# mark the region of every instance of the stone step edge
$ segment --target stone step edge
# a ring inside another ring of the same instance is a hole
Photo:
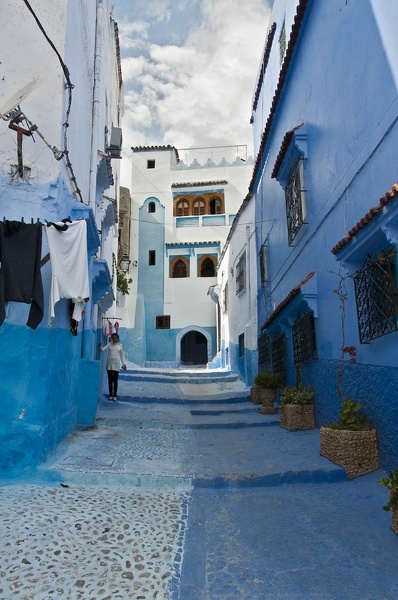
[[[160,404],[189,405],[193,403],[209,405],[222,404],[227,404],[248,403],[249,395],[247,397],[242,396],[240,392],[237,392],[238,396],[227,397],[212,397],[210,398],[202,396],[190,396],[182,398],[172,398],[132,396],[120,395],[119,402],[127,402],[131,404],[135,403],[140,404]],[[227,396],[230,395],[226,392]]]
[[[255,428],[273,426],[279,426],[279,419],[275,420],[268,420],[252,422],[245,422],[241,421],[237,422],[211,423],[181,423],[156,421],[134,420],[129,420],[129,426],[132,432],[134,430],[182,430],[225,429],[234,429]],[[113,421],[112,417],[105,417],[101,416],[96,420],[101,419],[101,424],[105,424],[109,420]],[[120,421],[124,420],[121,416]]]
[[[65,485],[69,487],[88,486],[114,487],[119,485],[125,488],[136,488],[185,490],[190,489],[242,489],[268,487],[276,487],[280,485],[301,484],[318,484],[348,481],[344,469],[336,467],[328,470],[320,469],[297,471],[287,470],[289,471],[263,474],[252,474],[248,476],[221,475],[213,477],[200,476],[196,475],[190,476],[155,475],[147,474],[118,474],[99,472],[64,471],[55,469],[42,469],[31,479],[30,483],[45,484],[54,484]]]
[[[233,376],[218,378],[203,378],[203,379],[196,377],[189,378],[185,377],[165,376],[146,376],[128,374],[128,372],[126,373],[120,374],[120,381],[153,383],[188,384],[196,385],[198,384],[203,385],[229,383],[234,383],[238,382],[238,378]]]

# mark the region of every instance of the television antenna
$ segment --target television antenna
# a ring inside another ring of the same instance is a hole
[[[51,146],[46,140],[36,125],[29,120],[23,112],[20,106],[21,102],[27,98],[36,87],[39,81],[36,77],[9,98],[6,102],[0,109],[0,117],[5,121],[9,121],[9,128],[17,132],[18,175],[23,178],[23,170],[22,147],[23,136],[32,136],[35,132],[39,136],[53,153],[56,160],[61,160],[65,154],[64,152],[59,150],[56,146]],[[28,127],[27,129],[20,126],[25,121]]]
[[[11,97],[0,109],[0,115],[2,119],[7,121],[13,118],[22,112],[19,105],[22,101],[26,99],[35,88],[38,83],[38,79],[34,79],[24,86]]]

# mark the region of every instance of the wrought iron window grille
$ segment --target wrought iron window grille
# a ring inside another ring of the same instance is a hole
[[[266,365],[270,364],[271,360],[270,343],[270,337],[263,331],[258,338],[258,361],[259,367],[263,367]]]
[[[236,294],[238,294],[245,289],[245,284],[246,262],[246,252],[244,252],[237,263],[236,268]]]
[[[288,180],[285,189],[286,213],[287,218],[288,240],[289,245],[292,245],[293,241],[304,223],[306,214],[305,205],[305,191],[303,183],[303,160],[301,157],[293,166],[290,172]]]
[[[398,302],[398,297],[396,263],[396,252],[392,247],[373,256],[369,255],[361,268],[354,276],[354,283],[360,343],[364,344],[397,330]]]
[[[313,312],[311,311],[298,316],[292,328],[293,352],[294,360],[294,364],[298,365],[314,358],[314,354],[316,351],[315,326]]]
[[[286,335],[283,333],[275,335],[272,339],[272,373],[284,373],[286,370]]]

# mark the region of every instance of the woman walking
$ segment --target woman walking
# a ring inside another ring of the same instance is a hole
[[[99,348],[101,352],[108,350],[108,354],[106,366],[108,376],[109,394],[109,401],[116,402],[117,400],[118,379],[120,368],[121,367],[126,371],[126,361],[122,345],[119,341],[119,335],[114,332],[111,336],[111,341],[104,347],[99,343]]]

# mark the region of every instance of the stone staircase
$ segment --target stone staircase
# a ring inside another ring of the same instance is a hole
[[[115,483],[129,486],[202,488],[207,487],[243,487],[275,485],[288,482],[311,482],[336,481],[345,479],[345,472],[319,455],[319,431],[315,430],[291,433],[279,427],[279,415],[261,415],[250,399],[250,390],[237,377],[226,371],[215,372],[187,370],[130,369],[120,375],[120,391],[117,403],[110,403],[104,395],[100,399],[96,426],[90,430],[77,431],[60,445],[55,456],[43,466],[43,476],[74,483],[89,482],[93,484]]]

